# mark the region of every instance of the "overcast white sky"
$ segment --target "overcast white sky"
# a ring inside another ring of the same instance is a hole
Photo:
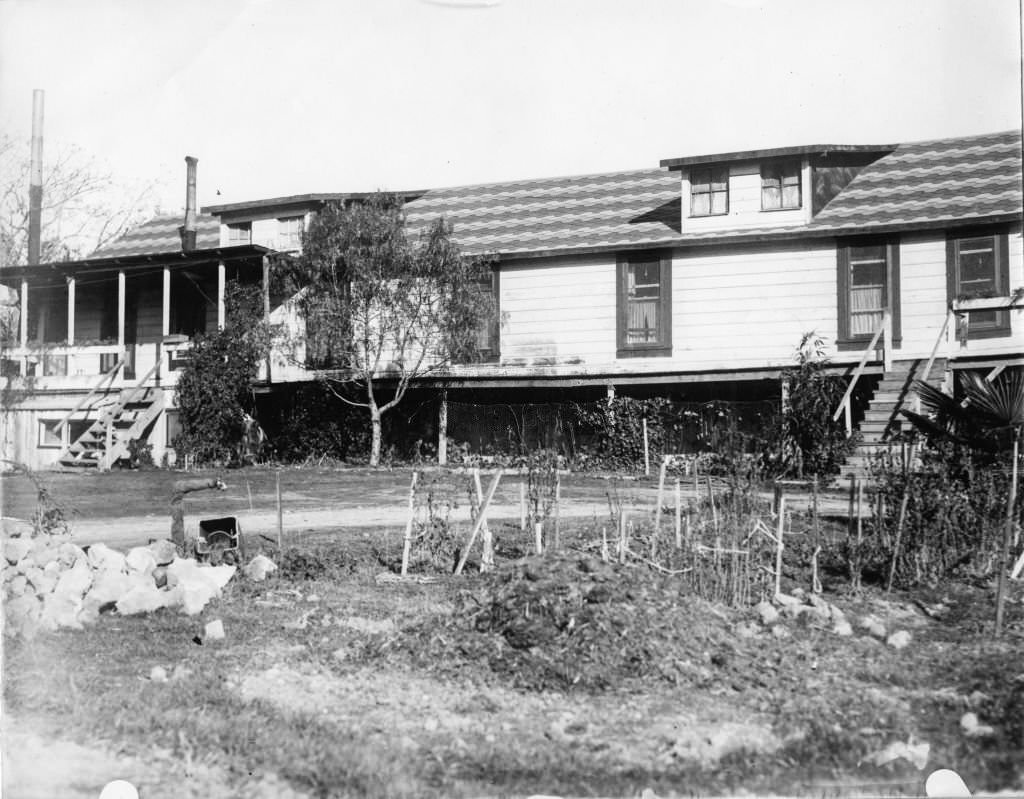
[[[473,7],[458,7],[460,0],[176,0],[170,3],[117,0],[0,0],[0,127],[29,139],[33,88],[46,89],[46,148],[73,143],[128,180],[155,180],[168,211],[183,205],[185,154],[198,156],[200,204],[311,192],[427,188],[498,180],[653,167],[662,157],[808,143],[886,143],[1009,129],[1021,126],[1021,33],[1019,0],[482,0]]]

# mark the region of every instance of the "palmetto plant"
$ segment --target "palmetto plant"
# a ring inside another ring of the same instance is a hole
[[[929,439],[947,439],[996,456],[1010,450],[1012,471],[998,576],[995,629],[996,636],[1000,634],[1003,622],[1010,543],[1013,536],[1014,515],[1020,447],[1024,424],[1024,369],[1014,368],[1003,372],[991,381],[969,372],[962,374],[962,399],[952,397],[924,383],[916,382],[914,388],[927,415],[903,409],[902,413]]]

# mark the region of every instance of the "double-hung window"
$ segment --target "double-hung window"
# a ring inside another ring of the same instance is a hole
[[[251,222],[227,223],[227,242],[228,246],[234,246],[250,244],[252,240],[252,226]]]
[[[277,220],[278,236],[277,249],[282,250],[292,250],[301,248],[301,236],[304,226],[304,216],[296,216],[280,218]]]
[[[949,300],[1002,297],[1009,293],[1009,272],[1006,233],[987,233],[983,235],[971,234],[947,238],[947,292]],[[982,338],[1008,335],[1010,331],[1009,313],[1005,310],[981,310],[968,313],[969,338]]]
[[[712,167],[708,168],[695,168],[690,171],[691,206],[690,215],[695,217],[727,214],[729,209],[728,194],[728,167]]]
[[[886,309],[891,313],[893,342],[898,346],[901,336],[899,287],[900,279],[899,244],[897,239],[855,239],[839,243],[837,251],[839,298],[838,345],[840,349],[863,348],[870,340],[881,323]]]
[[[799,209],[801,205],[801,166],[799,162],[764,163],[761,168],[761,207],[763,211],[794,209]]]
[[[482,323],[477,332],[477,349],[480,360],[486,362],[496,362],[500,360],[500,272],[496,269],[492,269],[490,276],[479,283],[479,289],[482,293],[493,297],[494,315]]]
[[[622,257],[618,263],[618,290],[617,294],[618,320],[617,357],[671,356],[671,257],[666,254],[647,253]]]

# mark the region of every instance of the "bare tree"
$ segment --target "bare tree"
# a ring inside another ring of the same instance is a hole
[[[63,261],[83,257],[117,238],[144,219],[155,204],[155,187],[152,182],[131,187],[119,185],[110,173],[77,147],[59,149],[44,160],[41,258],[43,262]],[[23,264],[27,260],[29,208],[29,144],[0,133],[0,266]]]
[[[368,409],[371,425],[370,465],[380,464],[382,416],[399,403],[414,380],[446,371],[452,364],[474,360],[483,327],[494,322],[494,298],[480,287],[491,280],[488,259],[463,257],[447,222],[440,218],[417,236],[409,236],[400,198],[380,193],[360,204],[329,204],[315,217],[303,239],[303,253],[298,262],[297,281],[304,286],[298,303],[305,320],[307,361],[320,370],[340,400]]]

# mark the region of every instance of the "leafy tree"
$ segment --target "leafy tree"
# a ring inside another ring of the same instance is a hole
[[[452,225],[439,218],[416,237],[408,232],[400,199],[390,194],[375,194],[363,203],[329,203],[314,219],[303,237],[303,252],[297,261],[296,279],[303,287],[298,304],[305,320],[307,363],[320,369],[332,391],[345,402],[368,410],[371,426],[370,465],[380,464],[382,416],[402,400],[412,382],[430,374],[443,373],[453,364],[475,359],[480,328],[494,319],[493,299],[479,288],[490,277],[488,260],[463,256],[452,235]]]
[[[132,186],[119,185],[112,175],[79,149],[72,147],[58,150],[44,159],[41,243],[41,262],[69,260],[84,256],[123,235],[127,230],[141,222],[154,203],[154,187],[151,182]],[[10,136],[0,134],[0,266],[26,263],[28,248],[30,146]]]
[[[177,384],[177,394],[182,429],[172,443],[180,458],[190,452],[201,462],[236,460],[246,430],[246,415],[255,410],[251,387],[258,374],[260,360],[268,353],[270,333],[263,321],[260,289],[256,286],[243,286],[231,281],[226,288],[226,318],[223,330],[197,338]]]
[[[824,342],[812,331],[803,336],[796,352],[796,366],[785,371],[782,377],[788,396],[780,417],[779,444],[780,470],[801,476],[805,474],[826,475],[836,473],[856,446],[856,440],[847,437],[844,425],[831,419],[845,391],[843,382],[827,373],[828,360],[824,353]]]

